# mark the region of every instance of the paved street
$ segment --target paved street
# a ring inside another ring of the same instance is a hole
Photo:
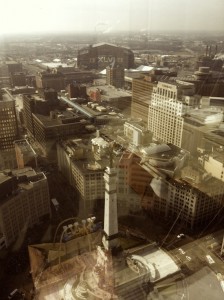
[[[195,241],[189,243],[185,245],[180,248],[176,248],[168,252],[174,257],[174,258],[179,265],[183,264],[187,266],[190,271],[198,271],[201,267],[206,265],[210,267],[215,273],[220,273],[224,274],[224,262],[215,253],[219,254],[224,233],[224,230],[221,230],[213,234],[210,234],[199,239]]]

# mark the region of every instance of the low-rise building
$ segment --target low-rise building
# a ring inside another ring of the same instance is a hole
[[[213,152],[208,152],[201,150],[206,153],[202,153],[200,157],[198,158],[199,162],[205,170],[208,173],[212,176],[224,182],[224,163],[223,165],[224,159],[224,154],[223,147],[218,147],[213,150]]]
[[[94,97],[91,99],[94,101],[98,100],[99,101],[104,102],[123,111],[124,111],[128,114],[129,114],[131,105],[131,93],[121,89],[118,89],[113,86],[104,85],[100,85],[98,86],[92,86],[87,88],[87,93],[90,97]]]
[[[176,149],[171,150],[171,145],[169,145],[170,149],[162,147],[160,152],[158,148],[155,152],[152,152],[153,148],[147,154],[144,158],[141,165],[146,170],[153,176],[153,178],[150,185],[155,195],[151,200],[150,210],[153,215],[157,215],[167,220],[175,221],[190,229],[203,226],[212,219],[214,215],[218,213],[223,204],[224,184],[219,180],[206,173],[195,160],[192,160],[187,153],[180,149],[179,154]]]
[[[56,156],[56,141],[66,136],[71,136],[78,133],[85,131],[85,126],[89,124],[83,115],[76,113],[75,109],[71,108],[70,107],[66,108],[67,104],[65,103],[62,108],[58,104],[57,99],[52,99],[46,100],[41,98],[37,95],[30,96],[24,96],[24,115],[25,125],[28,131],[28,132],[37,143],[45,155],[52,156]]]
[[[15,147],[15,152],[17,163],[18,170],[19,169],[26,167],[24,166],[29,166],[34,168],[37,167],[37,155],[36,153],[30,144],[26,139],[21,139],[23,140],[18,140],[14,141]]]
[[[50,71],[50,69],[47,69],[49,70],[37,74],[36,77],[36,85],[37,89],[53,88],[55,91],[59,91],[64,89],[66,85],[65,84],[65,78],[64,74],[61,73],[56,71]]]
[[[145,145],[151,142],[152,140],[152,133],[149,131],[143,126],[141,126],[141,123],[130,120],[131,121],[126,121],[124,125],[124,135],[128,138],[130,143],[136,146]]]

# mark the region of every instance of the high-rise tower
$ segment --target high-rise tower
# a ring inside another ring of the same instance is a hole
[[[149,105],[148,118],[148,129],[153,133],[153,137],[158,140],[162,141],[166,143],[171,143],[179,147],[181,147],[184,120],[183,116],[186,114],[190,107],[190,105],[186,105],[186,103],[194,94],[194,84],[179,81],[170,83],[168,82],[158,82],[157,87],[154,88],[151,101]]]
[[[0,134],[0,150],[3,151],[7,151],[14,148],[14,143],[13,145],[14,140],[18,139],[19,132],[18,131],[18,126],[15,107],[15,100],[11,99],[9,99],[0,92],[0,129],[1,127]]]

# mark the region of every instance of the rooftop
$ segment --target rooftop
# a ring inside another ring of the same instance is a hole
[[[112,86],[108,85],[101,85],[99,86],[92,86],[87,88],[87,91],[95,91],[100,90],[101,92],[101,100],[106,100],[116,98],[127,97],[131,97],[131,93],[121,89],[118,89]]]
[[[34,114],[37,119],[41,121],[44,125],[46,127],[48,127],[60,125],[64,125],[74,123],[79,123],[80,121],[80,116],[75,113],[75,111],[61,111],[55,110],[51,112],[54,117],[49,116],[51,115]]]
[[[126,250],[117,256],[112,256],[110,251],[105,251],[99,246],[89,251],[87,250],[80,255],[77,254],[83,247],[88,248],[88,240],[90,239],[94,244],[99,245],[102,237],[96,232],[70,241],[62,244],[46,244],[29,246],[29,252],[31,259],[31,267],[34,284],[38,292],[37,299],[46,299],[51,292],[51,297],[58,298],[64,297],[75,298],[82,292],[88,297],[96,297],[103,300],[109,299],[116,294],[119,298],[124,296],[129,299],[134,299],[139,300],[146,299],[147,292],[141,288],[142,282],[148,278],[152,278],[152,283],[161,280],[172,274],[176,274],[179,270],[173,259],[165,252],[153,244],[130,249]],[[44,257],[48,256],[48,265],[43,271]],[[63,257],[61,264],[57,263],[60,252]],[[100,267],[105,267],[108,272],[100,272]],[[50,252],[53,259],[49,261],[49,256]]]
[[[210,197],[223,194],[224,190],[224,183],[217,179],[211,176],[202,169],[202,168],[198,167],[196,162],[192,160],[192,163],[182,169],[183,173],[178,177],[174,178],[176,182],[183,183],[190,187],[195,188]],[[195,175],[199,177],[199,180],[195,179]]]
[[[23,140],[18,140],[14,141],[15,145],[19,147],[22,152],[26,154],[24,155],[28,155],[29,154],[33,156],[37,154],[35,152],[34,150],[27,140],[25,139],[21,139]]]
[[[129,48],[127,47],[120,46],[110,43],[105,42],[102,42],[94,44],[91,46],[94,48],[102,46],[109,46],[113,47],[122,48],[129,50]]]
[[[3,182],[9,181],[9,185],[3,185],[1,191],[2,195],[0,201],[1,201],[1,205],[7,201],[8,201],[16,195],[24,191],[29,190],[33,188],[33,184],[37,182],[42,180],[46,180],[44,173],[40,172],[41,173],[37,173],[30,167],[26,167],[22,169],[7,170],[0,172],[0,184],[5,183]]]
[[[187,115],[191,117],[188,119],[195,120],[196,123],[202,124],[221,123],[223,119],[223,112],[221,109],[212,107],[208,107],[210,108],[192,109],[190,110]]]

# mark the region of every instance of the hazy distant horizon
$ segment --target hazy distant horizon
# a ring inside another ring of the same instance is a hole
[[[109,33],[141,31],[142,32],[157,32],[161,31],[165,32],[207,32],[224,31],[224,20],[223,16],[224,8],[224,0],[214,0],[210,3],[203,0],[119,0],[119,2],[104,0],[84,0],[80,1],[72,0],[21,0],[17,2],[13,1],[6,1],[1,5],[0,35],[33,34],[49,34],[53,33],[60,34],[71,34],[94,33],[105,34]]]

